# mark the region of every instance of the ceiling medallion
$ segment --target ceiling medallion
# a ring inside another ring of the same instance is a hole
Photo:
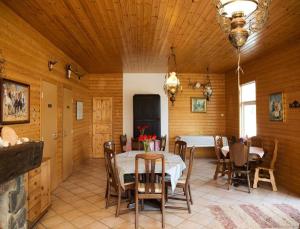
[[[173,106],[176,99],[176,94],[178,93],[179,89],[182,91],[182,87],[180,85],[180,81],[176,74],[177,70],[176,60],[175,49],[176,48],[172,47],[170,49],[170,53],[168,57],[168,71],[165,76],[165,80],[164,87],[165,92],[170,98],[171,103],[172,101],[172,106]],[[174,66],[173,69],[170,65],[170,62],[173,61]]]

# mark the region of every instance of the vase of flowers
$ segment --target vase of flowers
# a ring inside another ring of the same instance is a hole
[[[156,140],[157,136],[156,138],[156,135],[140,135],[139,138],[139,142],[143,142],[145,154],[146,153],[150,151],[150,142]]]

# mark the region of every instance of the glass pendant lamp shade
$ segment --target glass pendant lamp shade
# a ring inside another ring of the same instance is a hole
[[[244,16],[246,16],[246,17],[253,13],[257,8],[258,6],[258,0],[219,0],[219,10],[221,11],[220,14],[226,17],[232,17],[235,13],[239,12],[243,12]]]
[[[177,77],[175,72],[171,72],[169,77],[167,79],[166,84],[168,88],[174,88],[179,87],[180,83],[179,79]]]

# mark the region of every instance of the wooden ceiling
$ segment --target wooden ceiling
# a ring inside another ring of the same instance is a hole
[[[53,43],[79,63],[90,73],[137,72],[164,72],[167,68],[167,58],[170,46],[176,46],[178,72],[204,72],[208,65],[211,72],[222,73],[234,67],[236,63],[236,51],[230,44],[226,36],[219,27],[216,21],[216,11],[210,0],[200,0],[196,1],[188,0],[21,0],[1,0]],[[268,23],[262,31],[251,36],[243,50],[242,62],[246,62],[275,48],[279,48],[281,45],[299,42],[300,32],[299,28],[300,20],[300,0],[272,0]]]

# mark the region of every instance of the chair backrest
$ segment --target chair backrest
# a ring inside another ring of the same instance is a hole
[[[182,159],[184,162],[186,158],[186,153],[187,143],[184,141],[178,140],[175,142],[174,153],[174,154],[179,155]]]
[[[251,146],[263,148],[263,142],[261,138],[257,136],[254,136],[250,138],[250,140]]]
[[[111,183],[115,190],[116,192],[118,189],[119,184],[120,186],[120,182],[118,174],[116,158],[116,154],[112,149],[108,148],[104,148],[104,154],[106,170],[107,174],[107,178],[110,179]]]
[[[231,145],[237,142],[237,138],[235,136],[231,136],[229,137],[228,138],[228,144]]]
[[[144,175],[145,173],[145,182],[143,182],[145,185],[145,189],[144,193],[147,194],[158,194],[155,191],[156,176],[155,171],[156,162],[161,164],[162,170],[161,177],[162,193],[164,193],[165,183],[165,163],[164,156],[163,154],[151,153],[144,153],[142,154],[137,154],[135,158],[135,176],[136,190],[138,190],[139,183],[139,160],[144,160],[145,170]]]
[[[275,167],[275,163],[277,159],[278,149],[278,139],[275,139],[274,142],[274,149],[271,162],[270,165],[270,169],[274,169]]]
[[[190,150],[189,164],[187,170],[186,180],[186,184],[188,184],[189,181],[192,173],[193,164],[194,160],[195,149],[197,148],[193,147]]]
[[[166,146],[166,142],[167,136],[166,135],[162,137],[161,136],[160,147],[160,151],[165,151]]]
[[[217,157],[218,160],[221,160],[221,150],[223,146],[223,140],[221,136],[216,136],[214,137],[215,145],[215,153]]]
[[[104,143],[104,151],[107,147],[107,149],[110,149],[115,152],[115,143],[112,141],[108,141]]]
[[[127,139],[127,135],[126,134],[124,135],[120,135],[120,139],[121,151],[124,152],[126,151]]]
[[[243,166],[247,164],[248,165],[249,147],[243,143],[239,142],[240,143],[234,143],[234,144],[230,146],[230,159],[233,163],[235,166],[239,167]]]

